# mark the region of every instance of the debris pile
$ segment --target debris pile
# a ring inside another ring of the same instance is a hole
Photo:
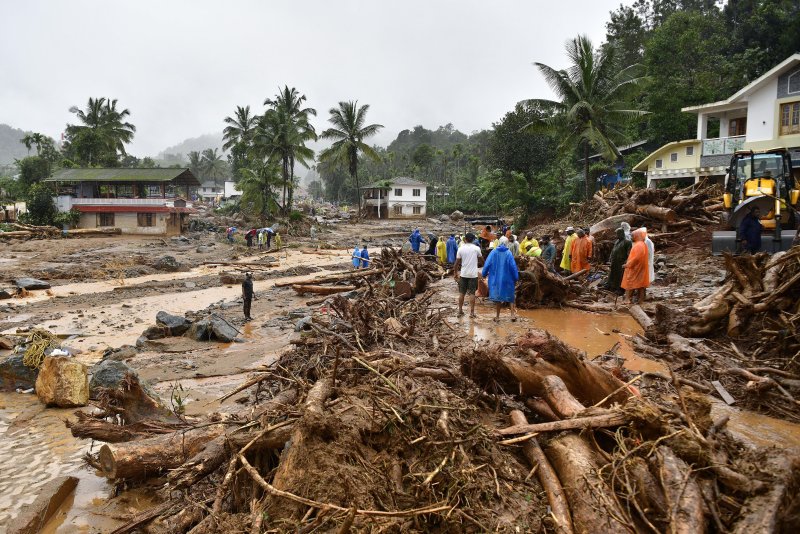
[[[741,532],[771,531],[786,524],[797,471],[788,459],[771,453],[771,460],[745,450],[725,431],[725,420],[712,421],[705,399],[677,386],[675,403],[647,401],[619,370],[610,371],[538,329],[510,343],[476,345],[449,325],[442,309],[431,304],[436,290],[416,284],[438,270],[424,260],[386,250],[376,264],[374,276],[363,276],[358,298],[330,295],[323,312],[312,315],[291,350],[219,400],[249,392],[241,407],[198,420],[167,420],[123,401],[106,402],[92,424],[103,425],[110,438],[89,461],[106,477],[128,483],[157,478],[166,483],[160,505],[136,515],[116,532],[129,532],[147,525],[148,532],[292,532],[370,530],[401,532],[535,532],[728,531]],[[390,281],[406,281],[416,294],[397,295]],[[122,391],[136,391],[133,380]]]

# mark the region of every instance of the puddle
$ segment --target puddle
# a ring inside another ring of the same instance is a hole
[[[644,372],[665,372],[666,368],[659,362],[637,356],[625,336],[632,336],[642,332],[640,325],[629,314],[599,314],[569,308],[561,309],[546,308],[529,310],[517,310],[521,320],[515,323],[510,322],[509,311],[504,309],[501,315],[501,323],[496,324],[491,321],[493,313],[488,306],[475,307],[480,314],[478,321],[465,322],[470,336],[477,340],[502,340],[510,334],[517,335],[532,327],[541,328],[568,344],[586,352],[590,358],[600,355],[613,347],[616,342],[621,344],[616,354],[625,359],[625,367],[633,371]]]
[[[749,444],[757,446],[776,446],[780,448],[800,448],[800,424],[792,423],[787,421],[748,411],[742,411],[711,396],[712,404],[711,417],[715,420],[725,415],[730,417],[727,429],[738,438]]]

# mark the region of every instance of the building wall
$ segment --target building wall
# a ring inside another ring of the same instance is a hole
[[[390,190],[387,198],[390,201],[402,201],[425,202],[427,193],[425,184],[421,186],[393,186]],[[413,196],[413,189],[420,189],[420,196],[416,197]],[[395,195],[395,189],[402,189],[402,195]]]
[[[702,143],[698,140],[697,142],[662,147],[654,154],[648,158],[647,165],[648,171],[654,171],[675,170],[699,167],[701,147]],[[686,155],[686,147],[693,147],[693,155]],[[662,159],[662,167],[656,168],[656,162],[657,159]],[[677,161],[671,161],[671,153],[677,153]]]
[[[154,226],[148,227],[142,227],[138,226],[138,222],[137,213],[124,212],[120,213],[114,213],[114,224],[112,227],[120,228],[123,234],[158,235],[163,235],[167,234],[167,222],[170,216],[170,213],[154,213],[155,220]],[[98,213],[81,213],[80,219],[78,225],[79,228],[101,228],[98,225]]]
[[[419,202],[391,200],[387,202],[388,212],[388,218],[392,219],[405,218],[426,218],[426,202],[418,201]],[[395,206],[402,206],[402,214],[395,214]],[[416,206],[420,208],[420,214],[413,214],[413,208]]]
[[[776,97],[778,89],[778,79],[775,77],[754,93],[748,97],[748,118],[747,125],[746,142],[756,142],[776,139],[776,113],[775,109],[776,105]]]
[[[797,85],[800,84],[800,67],[785,73],[778,77],[777,98],[783,98],[793,96],[800,97],[800,90]],[[792,87],[793,91],[790,92],[789,81],[790,76],[792,80]]]

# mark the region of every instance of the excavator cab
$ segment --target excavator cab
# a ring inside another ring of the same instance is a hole
[[[741,248],[741,241],[738,235],[738,227],[745,215],[754,207],[759,207],[762,214],[760,221],[765,231],[769,231],[772,239],[762,239],[762,250],[771,253],[790,248],[797,222],[797,209],[800,192],[795,183],[790,152],[784,148],[761,152],[745,151],[737,151],[732,157],[726,178],[723,199],[728,227],[726,231],[714,232],[712,243],[712,252],[717,255],[725,251],[738,252]]]

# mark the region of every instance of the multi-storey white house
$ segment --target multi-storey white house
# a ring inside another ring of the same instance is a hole
[[[654,186],[658,180],[691,178],[698,182],[699,178],[724,176],[732,154],[739,150],[762,150],[776,148],[786,148],[791,151],[794,169],[800,169],[800,52],[789,57],[769,71],[725,100],[696,106],[685,107],[681,111],[697,115],[697,138],[669,143],[655,151],[634,167],[633,171],[646,173],[648,186]],[[709,136],[710,124],[714,124],[713,133],[720,132],[714,137]]]
[[[427,192],[427,185],[420,181],[405,177],[399,177],[362,187],[363,195],[368,217],[375,218],[426,218]]]

